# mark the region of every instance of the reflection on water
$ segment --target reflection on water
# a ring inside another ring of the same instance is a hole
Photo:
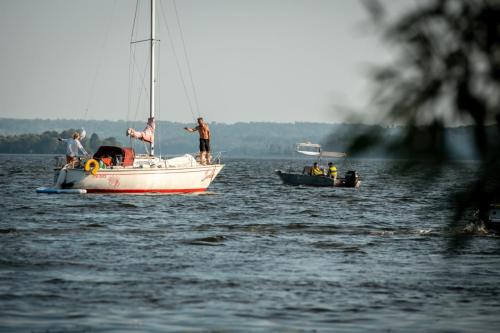
[[[52,157],[2,155],[0,159],[1,216],[0,231],[0,332],[83,332],[196,331],[200,330],[247,331],[463,331],[498,331],[500,326],[498,288],[500,273],[499,237],[471,224],[456,231],[447,227],[447,219],[454,213],[447,207],[446,196],[463,186],[461,181],[475,169],[472,162],[447,170],[437,182],[426,183],[420,170],[396,174],[386,161],[376,160],[353,161],[363,180],[361,189],[291,187],[282,185],[273,171],[277,169],[302,168],[304,161],[229,159],[208,193],[196,195],[47,195],[34,193],[36,187],[50,185]],[[470,239],[462,248],[448,248],[449,240],[457,232]]]

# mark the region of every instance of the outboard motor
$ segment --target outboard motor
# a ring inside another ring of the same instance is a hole
[[[358,175],[356,171],[354,170],[350,170],[346,172],[344,180],[345,182],[345,186],[348,187],[355,187],[357,183],[358,179]]]

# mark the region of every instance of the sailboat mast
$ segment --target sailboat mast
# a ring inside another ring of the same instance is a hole
[[[151,20],[150,35],[150,118],[154,119],[155,111],[155,83],[156,79],[155,74],[155,46],[156,42],[155,35],[155,0],[151,0],[150,4],[151,10],[151,17],[150,22]],[[154,141],[150,143],[150,153],[152,157],[154,154]]]

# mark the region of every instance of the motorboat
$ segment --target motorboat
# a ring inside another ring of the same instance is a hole
[[[320,187],[335,187],[358,188],[361,184],[360,178],[356,170],[348,170],[343,177],[331,177],[325,172],[321,175],[312,175],[312,166],[305,166],[302,170],[302,172],[275,170],[275,172],[286,185],[290,185],[297,186],[302,185]],[[297,153],[308,156],[316,157],[316,163],[320,164],[322,158],[347,158],[347,154],[342,152],[322,151],[321,145],[308,142],[304,143],[298,143],[296,147]]]

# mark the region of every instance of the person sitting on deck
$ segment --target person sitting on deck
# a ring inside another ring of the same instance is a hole
[[[329,176],[331,178],[336,179],[337,177],[337,169],[335,165],[331,162],[329,162],[328,165],[329,166],[327,176]]]
[[[323,176],[324,174],[323,170],[319,167],[317,162],[314,162],[313,166],[311,170],[311,175],[314,176]]]

